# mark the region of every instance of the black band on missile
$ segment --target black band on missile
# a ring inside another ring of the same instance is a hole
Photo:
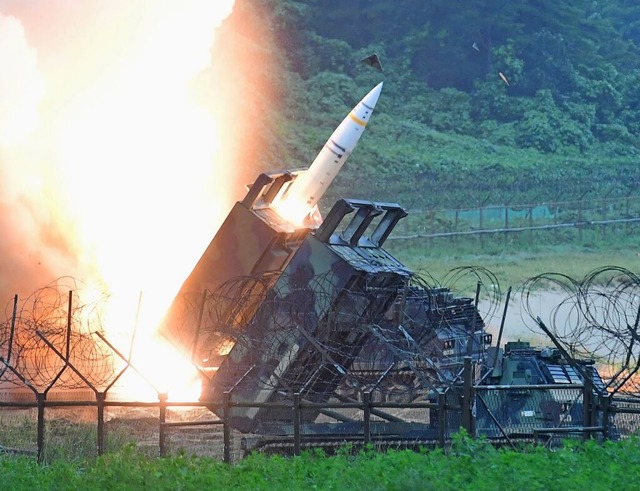
[[[346,150],[342,147],[338,145],[332,140],[330,139],[328,143],[324,147],[339,158],[342,158]],[[332,146],[332,145],[338,148],[340,150],[335,150]]]
[[[373,111],[374,108],[369,106],[365,103],[361,101],[361,104],[371,111]]]
[[[343,154],[337,152],[327,145],[326,148],[337,157],[340,158],[342,158]]]
[[[331,139],[329,141],[334,145],[341,150],[342,150],[343,153],[346,152],[346,148],[344,148],[336,143],[336,142]]]

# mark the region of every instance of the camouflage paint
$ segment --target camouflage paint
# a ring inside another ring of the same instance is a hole
[[[200,321],[203,293],[213,291],[232,278],[249,275],[255,275],[272,270],[279,271],[283,270],[300,241],[309,233],[309,229],[294,228],[269,208],[270,202],[264,199],[265,195],[275,196],[277,190],[289,176],[285,174],[270,176],[262,174],[256,181],[243,201],[236,203],[217,232],[191,273],[184,282],[168,310],[159,328],[159,332],[180,347],[190,353],[194,352],[194,362],[200,364],[207,351],[205,346],[200,346],[194,351]]]
[[[411,272],[382,248],[363,236],[366,227],[357,226],[359,238],[346,234],[323,233],[323,241],[314,232],[306,237],[273,287],[273,292],[258,309],[254,318],[245,328],[251,343],[236,343],[203,393],[203,400],[220,400],[224,391],[232,391],[233,400],[255,403],[284,401],[297,391],[305,401],[316,402],[326,401],[334,392],[355,358],[371,335],[370,326],[380,321],[411,276]],[[291,410],[282,410],[238,407],[233,410],[232,425],[243,432],[255,431],[263,423],[291,421]],[[353,202],[358,211],[349,224],[357,223],[370,212],[378,214],[379,208],[376,203]],[[313,422],[319,413],[315,410],[305,410],[302,421]],[[387,211],[392,213],[401,208],[396,205],[385,204]],[[349,212],[347,206],[340,213],[343,219]],[[334,232],[340,223],[337,219],[332,227]]]

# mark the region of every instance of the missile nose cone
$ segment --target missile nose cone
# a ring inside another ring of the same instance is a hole
[[[381,92],[383,84],[383,82],[381,82],[376,86],[363,98],[361,102],[365,105],[372,110],[375,106],[377,102]]]

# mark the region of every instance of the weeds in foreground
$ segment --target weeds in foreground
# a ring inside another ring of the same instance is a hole
[[[78,462],[58,461],[50,465],[38,465],[30,457],[0,456],[0,478],[6,490],[39,489],[180,489],[184,490],[209,488],[226,489],[249,489],[398,490],[457,490],[463,489],[486,490],[583,490],[634,489],[640,477],[640,441],[634,437],[618,442],[568,443],[552,452],[542,447],[527,446],[518,450],[496,449],[483,440],[473,440],[463,434],[455,436],[449,449],[411,451],[406,450],[376,451],[371,446],[356,453],[348,446],[329,457],[321,450],[310,450],[297,457],[267,456],[256,452],[232,467],[214,459],[189,456],[185,454],[164,458],[149,458],[132,445],[92,461]]]

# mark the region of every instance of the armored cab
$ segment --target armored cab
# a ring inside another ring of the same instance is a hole
[[[600,398],[606,394],[605,385],[592,360],[569,359],[556,348],[548,347],[533,347],[527,342],[507,342],[505,348],[498,351],[495,364],[485,376],[478,387],[476,405],[476,433],[494,437],[551,433],[550,428],[562,428],[558,432],[568,432],[573,428],[594,427],[601,423],[603,415],[599,404]]]
[[[595,368],[593,360],[585,360],[577,359],[567,360],[558,349],[550,347],[532,347],[529,342],[517,341],[506,343],[504,350],[498,352],[497,362],[483,383],[487,385],[515,385],[576,384],[580,385],[584,383],[584,374],[587,370],[591,372],[596,389],[604,390],[604,382]]]

